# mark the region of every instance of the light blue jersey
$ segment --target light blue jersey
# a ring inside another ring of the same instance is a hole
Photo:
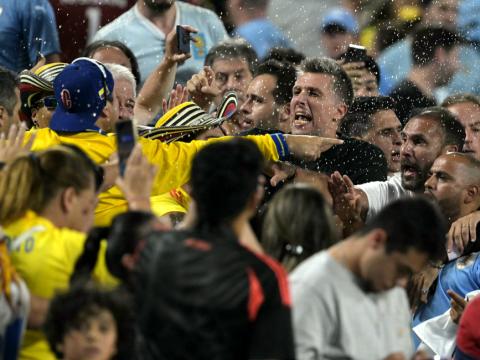
[[[463,297],[469,292],[480,289],[480,253],[476,252],[457,259],[446,264],[440,272],[436,284],[437,286],[433,295],[430,299],[428,303],[420,307],[414,315],[413,323],[413,327],[425,321],[442,314],[450,308],[450,298],[446,291],[450,289],[454,291],[458,294]],[[417,347],[419,343],[419,339],[415,335],[415,346]]]
[[[166,35],[151,22],[139,12],[137,5],[136,5],[112,22],[100,29],[94,37],[93,41],[100,40],[116,40],[122,42],[131,49],[137,58],[143,83],[150,74],[163,60]],[[177,11],[175,25],[189,25],[199,30],[196,43],[191,42],[191,51],[192,57],[177,69],[176,82],[185,83],[194,74],[200,71],[203,67],[205,58],[210,48],[228,37],[223,24],[216,14],[207,9],[182,2],[176,0],[175,5]]]
[[[59,54],[60,50],[59,40],[54,11],[48,0],[0,0],[0,65],[16,72],[33,67],[39,59],[39,52],[44,55]]]
[[[237,27],[234,34],[244,39],[250,43],[256,52],[259,58],[264,58],[272,47],[276,47],[291,48],[292,46],[291,42],[290,42],[279,28],[267,19],[256,19],[243,24]]]
[[[411,46],[411,39],[407,38],[396,43],[384,50],[377,59],[380,69],[381,80],[380,81],[380,91],[382,95],[389,95],[391,92],[400,81],[406,78],[412,67]],[[480,73],[478,70],[480,67],[480,52],[472,45],[461,45],[459,53],[460,70],[456,72],[450,83],[445,87],[441,89],[437,95],[437,101],[441,102],[446,95],[450,95],[458,93],[472,93],[480,95]]]

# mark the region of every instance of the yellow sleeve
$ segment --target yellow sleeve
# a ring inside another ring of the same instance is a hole
[[[59,138],[56,133],[46,127],[45,129],[34,129],[30,130],[25,133],[24,144],[28,143],[32,136],[35,136],[32,146],[31,151],[40,151],[45,150],[53,146],[61,144],[61,142]]]
[[[140,138],[139,141],[141,143],[144,155],[148,158],[151,163],[157,165],[158,169],[152,191],[152,195],[159,195],[165,193],[174,188],[179,187],[188,182],[190,175],[191,164],[194,157],[203,147],[209,144],[232,139],[232,137],[223,137],[219,138],[213,138],[205,141],[203,140],[193,141],[189,143],[179,142],[173,142],[168,144],[155,140]],[[255,142],[267,160],[279,161],[279,153],[278,148],[271,135],[262,135],[260,136],[247,136],[246,138]]]
[[[179,199],[176,194],[179,190],[173,190],[169,192],[161,195],[154,196],[150,198],[152,212],[157,216],[160,217],[172,212],[177,212],[186,213],[188,204],[183,199]]]

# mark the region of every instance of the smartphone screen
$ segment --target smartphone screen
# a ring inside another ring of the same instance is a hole
[[[123,176],[124,174],[127,161],[135,145],[136,141],[136,130],[132,121],[130,120],[118,121],[115,126],[116,128],[117,150],[119,159],[119,165],[120,175]]]
[[[177,25],[176,29],[177,35],[177,43],[178,49],[180,53],[190,53],[190,33],[182,27],[178,25]]]

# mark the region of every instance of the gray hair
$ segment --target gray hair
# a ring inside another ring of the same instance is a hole
[[[11,71],[7,69],[0,66],[0,106],[4,107],[9,115],[12,116],[17,100],[15,89],[18,89],[19,81],[17,75]]]
[[[108,63],[104,64],[108,70],[112,73],[112,76],[115,82],[119,80],[125,80],[129,82],[132,86],[134,95],[135,98],[136,96],[136,81],[134,76],[132,72],[126,67],[122,65],[118,64],[111,63]]]

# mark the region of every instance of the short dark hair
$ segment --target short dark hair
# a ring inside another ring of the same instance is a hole
[[[281,63],[275,60],[268,60],[268,61],[261,63],[256,70],[255,77],[266,74],[276,76],[277,82],[275,89],[273,91],[273,95],[276,103],[282,105],[290,102],[292,98],[292,90],[294,86],[296,79],[296,70],[291,64],[287,63]]]
[[[137,88],[141,83],[141,76],[139,68],[137,59],[131,49],[120,41],[102,40],[98,40],[86,46],[81,55],[85,57],[89,57],[93,56],[98,49],[112,47],[117,48],[123,52],[129,60],[131,64],[132,68],[132,74],[133,74],[137,84]]]
[[[354,94],[352,84],[350,79],[346,73],[338,63],[334,60],[326,57],[321,58],[308,58],[299,66],[299,73],[316,73],[329,75],[333,77],[333,88],[337,97],[349,107],[353,103]]]
[[[18,87],[19,83],[19,79],[15,73],[1,66],[0,67],[0,106],[2,106],[6,109],[7,113],[11,116],[17,103],[17,97],[15,91]]]
[[[426,27],[418,30],[414,33],[411,52],[413,64],[419,66],[424,66],[432,62],[434,58],[436,48],[443,48],[448,51],[460,43],[460,38],[455,32],[441,27]]]
[[[444,140],[444,146],[449,145],[456,145],[459,150],[462,149],[465,139],[465,131],[463,126],[451,112],[444,108],[437,106],[415,110],[409,121],[414,118],[422,117],[423,118],[427,118],[438,122],[442,129],[445,135]]]
[[[478,106],[480,106],[480,98],[476,95],[468,93],[462,93],[460,94],[456,94],[449,96],[445,98],[441,105],[443,107],[448,107],[452,105],[464,103],[472,103]]]
[[[118,290],[114,291],[107,291],[96,288],[90,284],[79,286],[73,286],[69,291],[54,297],[50,304],[44,326],[44,332],[48,341],[50,348],[58,358],[62,358],[62,353],[58,349],[58,345],[63,343],[65,335],[70,331],[74,329],[78,329],[88,318],[95,317],[102,310],[108,310],[112,315],[115,321],[117,330],[117,352],[113,359],[132,359],[135,353],[135,324],[131,306],[131,302],[127,294]]]
[[[275,47],[271,48],[264,59],[266,61],[272,59],[276,60],[282,63],[288,62],[294,65],[300,65],[303,60],[307,57],[302,53],[292,48]]]
[[[134,254],[139,245],[153,230],[150,224],[155,218],[153,213],[141,211],[128,211],[115,217],[110,228],[108,236],[108,245],[105,257],[107,267],[111,274],[125,282],[129,282],[129,271],[122,265],[122,259],[125,254]]]
[[[214,230],[222,225],[226,225],[245,209],[248,201],[257,189],[258,177],[261,173],[263,162],[263,157],[255,143],[247,139],[237,138],[229,141],[214,143],[200,150],[194,159],[192,165],[191,176],[192,196],[195,200],[198,214],[198,226],[210,230]]]
[[[395,251],[406,253],[410,247],[428,255],[429,259],[434,260],[443,260],[445,254],[447,225],[437,206],[433,202],[422,197],[414,197],[416,198],[401,199],[389,204],[372,219],[359,231],[358,235],[364,235],[375,229],[382,229],[387,233],[386,252],[389,253]]]
[[[227,60],[229,59],[240,58],[244,59],[248,66],[251,73],[255,73],[256,68],[258,64],[258,59],[257,55],[255,51],[249,43],[242,39],[230,39],[222,42],[211,48],[208,53],[205,59],[205,66],[212,66],[214,62],[218,59]]]
[[[389,97],[379,96],[373,97],[356,97],[353,102],[346,115],[342,120],[339,127],[339,132],[346,137],[362,137],[373,127],[372,116],[379,111],[386,110],[394,110],[395,106],[395,103],[393,99]]]

